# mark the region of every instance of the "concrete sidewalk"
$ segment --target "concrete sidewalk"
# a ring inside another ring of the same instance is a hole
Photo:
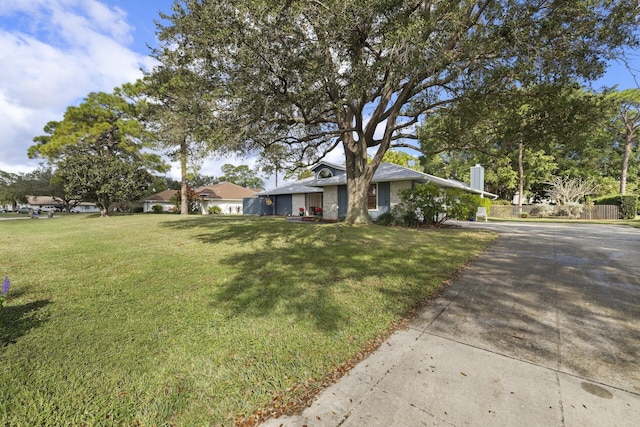
[[[337,383],[328,388],[302,414],[266,421],[265,426],[640,426],[640,265],[637,261],[640,250],[640,230],[617,226],[514,223],[460,223],[464,227],[490,228],[500,233],[499,241],[470,265],[441,296],[410,322],[408,329],[396,332],[382,346]]]

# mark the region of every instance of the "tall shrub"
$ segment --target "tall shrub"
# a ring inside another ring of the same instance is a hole
[[[620,206],[621,204],[620,196],[618,195],[610,195],[608,196],[604,196],[593,199],[595,205],[613,205]]]
[[[402,202],[398,209],[399,219],[407,226],[417,225],[417,222],[422,221],[428,224],[440,222],[440,218],[444,212],[441,190],[437,185],[429,183],[422,185],[417,185],[412,188],[400,192],[400,198]]]
[[[634,219],[638,212],[638,195],[624,195],[619,197],[621,201],[620,208],[620,212],[623,219]]]
[[[459,189],[444,189],[432,183],[417,185],[411,189],[405,190],[399,194],[402,202],[393,213],[399,223],[406,226],[416,226],[420,222],[427,224],[441,224],[451,218],[465,220],[475,214],[478,206],[485,206],[488,211],[492,202],[488,199],[484,199],[477,195],[467,193]]]

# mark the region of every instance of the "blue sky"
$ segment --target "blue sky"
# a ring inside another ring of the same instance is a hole
[[[0,0],[0,120],[0,169],[11,172],[26,172],[34,169],[39,162],[27,159],[27,150],[35,136],[42,134],[44,125],[50,120],[60,120],[67,107],[76,103],[91,92],[100,91],[110,92],[116,87],[142,76],[140,68],[149,68],[153,64],[145,44],[157,45],[153,20],[157,18],[159,9],[170,10],[171,0]]]
[[[154,20],[159,19],[158,11],[170,12],[173,0],[0,0],[0,114],[0,170],[12,172],[28,172],[37,167],[39,161],[29,160],[26,153],[34,137],[42,134],[44,125],[50,120],[60,120],[67,107],[76,103],[91,92],[102,91],[108,92],[126,82],[134,81],[142,75],[140,69],[154,66],[147,45],[157,46]],[[618,84],[621,89],[639,87],[632,74],[640,75],[640,60],[637,54],[631,53],[633,73],[620,64],[612,67],[605,78],[593,84],[594,88]],[[252,164],[247,159],[210,159],[203,164],[202,174],[221,176],[219,168],[223,163]],[[170,175],[178,176],[179,170],[175,166]]]

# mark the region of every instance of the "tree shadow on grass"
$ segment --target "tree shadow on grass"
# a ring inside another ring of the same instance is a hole
[[[297,321],[312,321],[320,332],[331,333],[341,329],[350,316],[347,305],[336,296],[337,279],[344,274],[345,264],[351,262],[344,256],[334,256],[325,249],[319,250],[317,245],[326,238],[333,239],[342,232],[338,226],[330,224],[287,223],[284,219],[264,218],[206,218],[165,222],[165,226],[182,230],[191,230],[193,238],[203,243],[222,246],[231,245],[240,247],[222,258],[218,263],[231,267],[234,273],[220,281],[221,285],[214,290],[213,299],[218,310],[222,310],[228,316],[248,315],[254,317],[265,317],[277,312],[293,317]]]
[[[6,306],[0,309],[0,349],[5,349],[8,345],[16,343],[18,339],[26,334],[32,329],[41,326],[48,318],[48,313],[44,308],[51,303],[49,300],[41,300],[15,306]]]
[[[218,220],[205,217],[201,219],[188,219],[164,223],[165,226],[191,232],[192,238],[207,244],[227,246],[231,244],[240,248],[222,257],[219,263],[229,266],[233,273],[223,279],[212,295],[218,310],[222,310],[230,317],[241,315],[260,317],[279,312],[300,321],[312,321],[319,332],[330,333],[341,330],[349,323],[352,316],[354,292],[360,292],[352,288],[345,290],[346,280],[353,286],[367,286],[361,289],[373,299],[376,292],[384,294],[391,291],[380,284],[381,278],[390,277],[403,278],[407,273],[406,260],[396,255],[397,245],[392,241],[396,234],[382,238],[379,233],[394,232],[378,228],[360,229],[333,224],[299,223],[287,222],[281,219],[248,219],[241,218]],[[427,281],[432,271],[427,265],[411,273],[418,278],[410,284],[402,284],[392,298],[401,302],[397,307],[423,290],[414,288],[416,283]],[[437,265],[445,255],[425,254],[421,246],[416,244],[414,256]]]
[[[246,217],[204,216],[199,216],[164,222],[163,226],[179,230],[191,230],[204,231],[204,233],[195,235],[197,239],[207,243],[221,243],[232,241],[239,243],[267,243],[272,236],[287,236],[288,240],[304,241],[304,237],[310,235],[313,227],[322,227],[328,224],[304,223],[290,223],[281,218]]]
[[[335,298],[335,283],[319,279],[314,281],[313,274],[306,276],[305,271],[311,272],[318,267],[313,265],[313,260],[307,252],[292,253],[284,249],[265,249],[244,255],[233,255],[223,261],[234,268],[238,273],[229,278],[215,293],[215,300],[222,302],[227,315],[232,317],[241,314],[259,317],[279,312],[294,316],[299,321],[311,320],[319,331],[330,333],[341,329],[348,317],[344,305]]]

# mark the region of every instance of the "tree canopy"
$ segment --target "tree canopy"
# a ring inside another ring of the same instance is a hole
[[[255,172],[246,165],[235,166],[231,164],[224,164],[221,168],[224,175],[218,179],[221,181],[227,181],[246,188],[256,189],[260,189],[264,188],[264,183],[262,179],[257,176]]]
[[[563,1],[496,0],[424,1],[396,0],[343,0],[278,2],[271,0],[176,0],[171,15],[162,15],[168,24],[159,24],[159,36],[165,43],[161,59],[201,74],[217,92],[216,113],[235,141],[241,141],[247,150],[274,145],[283,146],[300,161],[314,162],[339,145],[344,149],[349,201],[347,223],[369,223],[366,194],[372,177],[387,150],[394,145],[416,147],[415,125],[437,108],[463,98],[469,90],[488,91],[515,80],[523,84],[579,78],[592,79],[604,73],[605,60],[620,53],[621,46],[636,43],[634,32],[638,24],[637,6],[627,0]],[[370,163],[367,159],[369,150],[375,150]]]
[[[139,84],[127,84],[115,89],[113,93],[90,93],[80,105],[68,107],[62,121],[49,122],[44,128],[45,134],[34,138],[35,144],[28,149],[29,157],[43,157],[56,167],[55,175],[61,179],[64,186],[66,199],[96,202],[101,208],[102,216],[106,215],[109,205],[114,202],[127,201],[140,197],[152,179],[148,171],[153,170],[165,173],[167,167],[158,155],[144,150],[149,144],[149,135],[139,120],[139,111],[133,99],[140,91]]]
[[[45,135],[34,137],[35,144],[28,149],[29,158],[42,158],[55,163],[65,146],[77,144],[83,142],[98,142],[110,149],[118,145],[124,150],[139,150],[148,143],[146,131],[139,120],[139,113],[133,99],[141,88],[136,84],[126,84],[121,87],[115,88],[113,93],[93,92],[87,95],[78,106],[68,106],[62,121],[52,121],[46,124],[44,128]],[[150,154],[143,154],[144,159],[155,169],[164,169],[157,155]]]
[[[28,183],[24,174],[16,174],[0,170],[0,204],[10,204],[14,210],[18,203],[24,203],[27,201],[26,197],[28,194]]]
[[[389,149],[385,154],[382,161],[390,163],[397,164],[404,167],[416,170],[420,170],[420,159],[407,153],[407,152],[395,149]]]
[[[179,161],[181,172],[181,196],[180,210],[183,215],[188,215],[190,203],[188,196],[189,167],[197,167],[200,161],[215,150],[229,150],[222,143],[222,129],[216,126],[210,99],[213,91],[207,86],[202,77],[188,68],[172,66],[168,60],[168,64],[161,64],[145,75],[143,95],[139,101],[143,121],[153,137],[155,147],[161,149],[172,159]]]
[[[456,104],[444,107],[428,118],[419,130],[425,163],[434,161],[434,156],[447,161],[454,169],[461,166],[464,174],[468,173],[469,167],[475,163],[483,163],[492,175],[487,176],[486,183],[497,186],[489,190],[510,199],[514,193],[523,194],[533,191],[544,197],[545,191],[541,187],[561,168],[566,175],[568,169],[584,160],[584,153],[592,134],[605,124],[603,118],[607,109],[602,97],[572,84],[542,83],[526,87],[508,86],[489,94],[470,95]],[[448,170],[445,176],[467,181],[467,176],[456,176],[454,171]]]
[[[637,150],[640,131],[640,89],[629,89],[621,91],[612,91],[606,94],[607,99],[612,103],[614,112],[613,115],[612,126],[614,134],[614,141],[622,153],[622,162],[620,172],[620,185],[619,190],[621,195],[625,195],[626,191],[630,168],[638,170],[638,154],[633,156],[634,150]]]
[[[94,141],[63,147],[62,158],[58,163],[58,168],[56,174],[63,180],[66,195],[74,200],[95,202],[100,208],[102,216],[106,216],[111,205],[117,202],[123,202],[137,200],[145,194],[148,187],[153,181],[151,174],[145,169],[143,164],[132,155],[118,146],[113,147],[105,146]]]

